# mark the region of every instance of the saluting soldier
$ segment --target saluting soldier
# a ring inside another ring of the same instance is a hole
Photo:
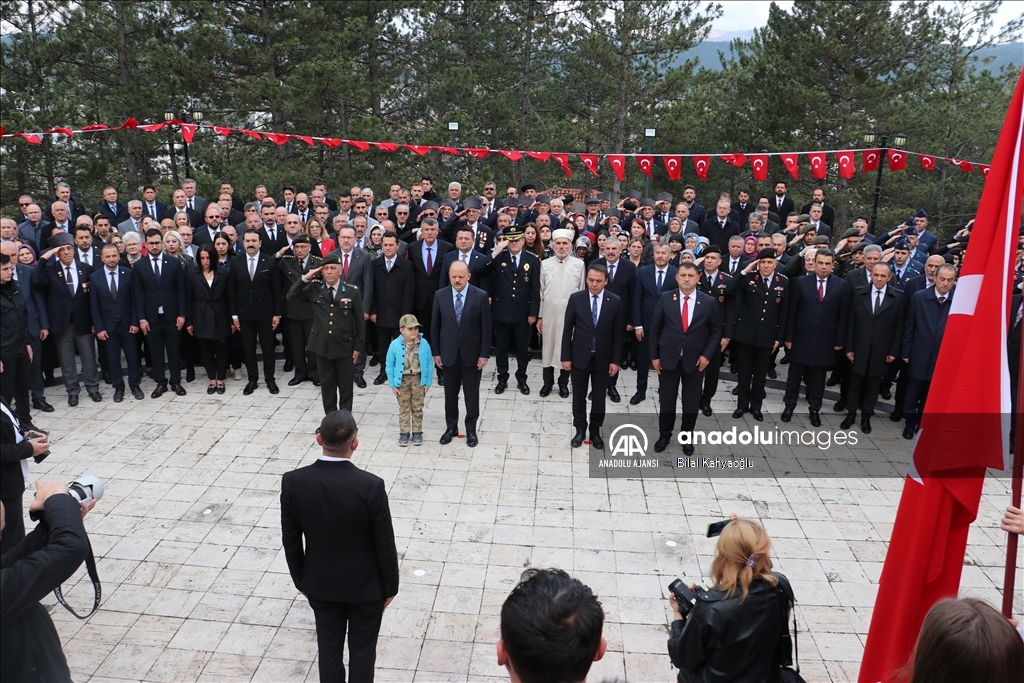
[[[738,403],[732,417],[739,418],[748,410],[756,421],[763,421],[762,404],[765,394],[766,380],[773,356],[784,339],[788,306],[789,279],[777,271],[777,256],[773,247],[759,250],[758,260],[747,265],[734,279],[731,289],[736,298],[733,334],[730,343],[738,368]]]
[[[288,382],[288,386],[295,386],[305,381],[311,381],[316,386],[320,385],[317,372],[316,357],[307,347],[313,324],[313,312],[311,304],[303,298],[294,300],[287,300],[285,307],[285,318],[290,321],[287,327],[295,369],[294,377]],[[287,291],[308,272],[321,266],[322,258],[312,254],[309,235],[302,232],[293,238],[290,253],[281,257],[278,264],[286,283]]]
[[[706,416],[712,416],[711,402],[717,390],[724,351],[732,337],[732,321],[734,317],[734,302],[730,287],[733,281],[733,276],[718,267],[722,264],[721,249],[717,246],[712,244],[703,251],[703,260],[697,284],[698,290],[713,297],[719,309],[721,319],[725,321],[725,327],[723,337],[705,372],[700,405],[701,412]]]
[[[527,381],[527,367],[530,359],[529,342],[531,327],[537,320],[540,304],[540,259],[524,249],[524,232],[522,226],[508,226],[503,232],[506,241],[500,242],[492,257],[491,291],[492,321],[496,337],[496,361],[498,373],[495,394],[501,394],[506,390],[509,377],[509,356],[510,341],[515,345],[517,364],[516,378],[519,391],[524,395],[531,393]]]
[[[322,399],[325,415],[340,409],[352,410],[354,366],[365,343],[365,324],[362,300],[358,287],[341,280],[341,258],[333,254],[324,258],[321,266],[305,273],[293,284],[286,297],[289,302],[305,299],[312,307],[313,323],[307,347],[315,355],[321,384]]]

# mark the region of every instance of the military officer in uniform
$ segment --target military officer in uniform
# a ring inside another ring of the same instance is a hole
[[[712,416],[711,402],[717,390],[724,351],[732,336],[732,321],[734,317],[734,302],[730,287],[734,276],[719,268],[722,262],[721,249],[715,245],[711,245],[703,251],[703,260],[697,284],[697,289],[713,297],[717,303],[721,319],[725,322],[724,334],[719,348],[711,359],[705,373],[700,405],[701,412],[706,416]]]
[[[313,312],[309,302],[301,298],[293,301],[286,301],[285,317],[289,322],[287,329],[290,340],[296,375],[288,382],[288,386],[295,386],[305,381],[311,381],[315,386],[319,386],[315,354],[307,348],[313,322]],[[321,265],[322,259],[318,256],[312,255],[309,234],[301,233],[294,237],[290,252],[281,257],[278,263],[288,291],[303,275]]]
[[[506,241],[500,242],[492,256],[491,269],[491,298],[493,327],[496,335],[496,358],[498,382],[495,388],[495,394],[502,394],[507,387],[509,376],[509,353],[510,341],[515,345],[517,364],[516,378],[519,391],[524,395],[531,393],[527,381],[527,368],[530,358],[528,343],[532,325],[536,322],[540,304],[540,262],[538,258],[524,249],[524,232],[522,226],[509,226],[503,231]]]
[[[361,295],[357,287],[341,280],[341,259],[334,253],[323,259],[321,266],[305,273],[293,284],[286,297],[288,302],[304,300],[312,306],[313,322],[307,348],[315,355],[321,386],[322,399],[325,415],[339,409],[352,410],[354,366],[365,344],[365,321]]]
[[[788,278],[776,270],[777,256],[774,248],[764,248],[758,254],[758,259],[745,267],[734,279],[731,290],[736,299],[731,347],[738,366],[738,403],[732,417],[739,418],[748,410],[756,421],[763,421],[762,402],[765,396],[765,384],[773,355],[783,341],[786,323],[789,283]]]

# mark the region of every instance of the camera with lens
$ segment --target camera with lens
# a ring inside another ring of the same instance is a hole
[[[80,505],[89,504],[102,498],[104,494],[104,488],[102,480],[93,475],[85,474],[68,483],[68,494],[77,500]],[[34,521],[42,520],[43,516],[41,511],[31,511],[29,517]]]
[[[680,614],[685,619],[695,604],[700,595],[706,591],[702,586],[696,586],[692,592],[687,585],[680,579],[675,579],[667,588],[675,598],[678,604]]]
[[[25,438],[29,440],[47,436],[47,435],[34,431],[30,431],[25,434]],[[41,463],[44,459],[50,455],[50,451],[46,449],[46,451],[38,455],[33,456],[34,461],[37,463]]]

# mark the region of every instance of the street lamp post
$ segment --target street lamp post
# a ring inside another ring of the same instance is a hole
[[[883,134],[880,141],[881,145],[879,162],[877,171],[872,212],[869,229],[869,233],[874,235],[877,217],[877,213],[881,190],[882,174],[883,167],[887,160],[888,146],[888,134]],[[902,148],[906,143],[906,135],[902,133],[896,133],[894,137],[894,144],[896,148]],[[876,133],[870,128],[864,135],[864,140],[867,145],[873,145],[876,139]]]
[[[648,143],[647,148],[647,154],[651,155],[653,151],[653,141],[656,136],[656,128],[645,128],[644,133]],[[649,175],[645,181],[645,190],[644,197],[649,199],[650,193],[650,177]]]
[[[201,123],[204,116],[202,111],[194,108],[190,115],[184,112],[180,117],[180,121],[195,123]],[[190,159],[189,150],[189,143],[183,139],[183,143],[185,170],[186,177],[191,177]],[[173,109],[169,108],[164,113],[164,119],[166,123],[174,120],[176,116]],[[173,167],[175,150],[172,142],[169,142]]]
[[[451,133],[451,145],[454,149],[456,145],[456,133],[459,129],[459,121],[448,121],[448,128]],[[451,165],[450,178],[451,182],[455,182],[455,156],[454,153],[451,157]]]

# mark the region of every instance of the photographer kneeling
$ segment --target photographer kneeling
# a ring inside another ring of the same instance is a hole
[[[791,663],[787,622],[792,591],[788,581],[783,575],[772,571],[770,558],[771,542],[766,530],[756,521],[736,518],[725,526],[718,541],[710,572],[714,585],[706,590],[689,583],[688,592],[679,580],[670,586],[674,618],[668,650],[672,663],[679,669],[678,679],[681,683],[727,681],[738,683],[773,683],[779,679],[780,666]]]
[[[80,504],[64,483],[38,481],[30,512],[42,512],[42,520],[23,541],[0,556],[0,677],[0,681],[71,681],[70,673],[55,626],[39,601],[70,577],[85,560],[90,548],[82,519],[94,503]],[[3,532],[3,515],[0,511],[0,536]]]

